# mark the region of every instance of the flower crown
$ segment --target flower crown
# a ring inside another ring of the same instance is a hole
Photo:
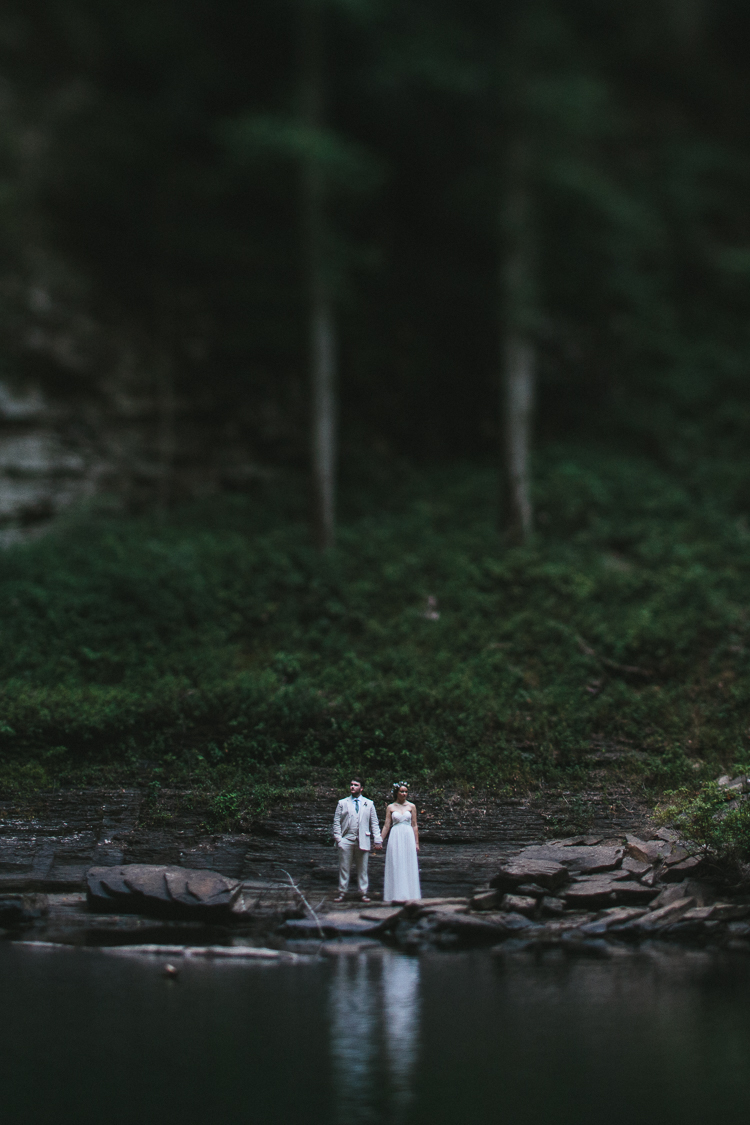
[[[392,783],[392,790],[396,790],[402,787],[406,787],[408,790],[409,786],[408,783],[404,781],[399,781],[401,782],[396,782]]]

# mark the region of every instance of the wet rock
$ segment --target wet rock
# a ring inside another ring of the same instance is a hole
[[[199,916],[228,915],[241,890],[242,883],[211,871],[193,870],[169,866],[132,864],[109,868],[90,868],[86,877],[88,902],[99,909],[148,914],[183,916]]]
[[[565,890],[564,896],[567,906],[575,908],[589,906],[605,907],[623,904],[632,905],[646,904],[654,895],[654,890],[632,881],[593,876],[587,879],[581,879]]]
[[[381,933],[387,923],[366,921],[358,918],[348,917],[344,914],[331,914],[327,915],[319,915],[317,920],[312,918],[296,919],[287,919],[280,928],[281,933],[289,937],[309,938],[319,936],[329,937],[360,936],[364,937]]]
[[[515,912],[527,916],[535,914],[537,910],[537,900],[535,897],[516,894],[506,894],[502,899],[500,905],[500,909],[504,911]]]
[[[490,882],[491,886],[501,891],[512,892],[520,885],[526,883],[533,883],[553,892],[570,880],[567,867],[556,861],[540,858],[527,857],[522,856],[503,864],[495,876]]]

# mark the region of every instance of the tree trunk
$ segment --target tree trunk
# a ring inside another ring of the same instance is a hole
[[[536,313],[533,234],[532,230],[528,146],[517,141],[509,152],[503,220],[505,243],[501,281],[503,334],[502,347],[501,407],[503,422],[503,458],[504,508],[502,522],[507,533],[517,541],[527,540],[534,528],[530,481],[532,421],[536,376],[536,347],[533,335]]]
[[[308,337],[310,382],[313,525],[316,542],[321,550],[333,547],[335,536],[336,446],[336,332],[332,297],[330,291],[326,221],[326,190],[325,173],[315,147],[315,134],[323,126],[323,13],[321,0],[302,0],[302,120],[311,141],[304,163],[302,179],[302,210],[305,244],[309,331]]]

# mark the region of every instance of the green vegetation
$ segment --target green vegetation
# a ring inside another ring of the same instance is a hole
[[[528,547],[506,547],[493,526],[493,471],[469,466],[396,476],[351,492],[336,551],[321,557],[310,546],[296,482],[264,485],[255,497],[229,497],[176,510],[168,520],[88,516],[39,541],[0,557],[2,616],[2,777],[4,793],[19,794],[52,784],[129,778],[154,787],[185,784],[216,794],[214,816],[227,824],[248,801],[260,808],[281,788],[304,786],[323,770],[343,775],[356,765],[372,776],[398,773],[429,784],[472,780],[495,787],[561,783],[580,788],[594,767],[593,755],[661,790],[700,781],[747,750],[750,691],[750,529],[731,509],[743,470],[734,462],[734,492],[624,455],[549,446],[536,476],[541,530]],[[428,598],[437,598],[438,620],[427,615]]]
[[[723,860],[742,860],[750,857],[750,804],[746,801],[738,801],[735,794],[723,789],[713,780],[697,789],[685,787],[666,794],[665,802],[658,811],[658,818],[675,826],[687,840],[691,840],[705,848],[710,854]],[[747,763],[736,763],[731,773],[749,773]]]

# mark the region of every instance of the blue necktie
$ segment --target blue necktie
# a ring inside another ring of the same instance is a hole
[[[355,809],[358,814],[359,810],[359,798],[355,796],[354,801],[355,805]]]

